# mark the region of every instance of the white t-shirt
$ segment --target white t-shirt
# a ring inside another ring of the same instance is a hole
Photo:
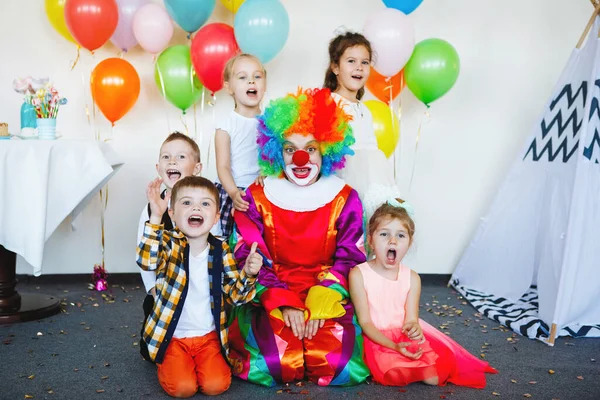
[[[245,188],[252,184],[259,174],[258,159],[257,131],[258,121],[254,118],[248,118],[240,115],[236,112],[232,111],[227,118],[217,125],[217,128],[227,132],[230,137],[230,156],[231,170],[236,186]]]
[[[208,244],[206,249],[196,257],[190,254],[189,261],[188,292],[173,336],[177,338],[196,337],[205,335],[215,330],[215,326],[210,304],[210,290],[208,272],[208,259],[210,246]]]
[[[355,102],[351,102],[342,96],[336,93],[331,93],[334,100],[342,105],[345,112],[353,117],[352,121],[350,122],[356,142],[352,147],[353,150],[374,149],[378,149],[377,140],[374,131],[372,115],[368,107],[359,101]]]

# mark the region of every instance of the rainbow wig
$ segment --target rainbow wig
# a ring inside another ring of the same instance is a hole
[[[272,100],[258,120],[259,167],[263,176],[272,176],[283,177],[285,166],[283,158],[283,145],[288,135],[295,133],[306,135],[313,134],[315,138],[320,144],[322,159],[321,175],[327,176],[344,167],[346,155],[353,155],[354,151],[349,148],[355,141],[349,122],[352,117],[345,113],[341,105],[337,104],[332,97],[329,89],[308,89],[304,90],[300,88],[296,94],[289,94],[282,98]]]

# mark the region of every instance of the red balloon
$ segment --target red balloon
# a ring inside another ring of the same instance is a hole
[[[99,63],[94,69],[91,75],[91,89],[94,102],[113,126],[115,122],[123,117],[133,106],[137,101],[140,91],[140,81],[138,73],[132,65],[126,60],[119,58],[108,58]]]
[[[116,0],[68,0],[65,5],[64,9],[65,21],[70,32],[79,45],[91,51],[94,51],[106,43],[116,30],[118,19],[118,8]]]
[[[373,68],[371,68],[370,76],[367,81],[366,85],[370,92],[381,101],[387,104],[398,96],[406,85],[404,78],[404,70],[402,70],[397,74],[389,78],[382,75]],[[390,96],[390,88],[391,90],[391,99]]]
[[[198,30],[192,41],[191,50],[191,55],[194,68],[198,77],[204,86],[213,93],[219,90],[223,87],[223,74],[225,65],[228,60],[240,52],[239,47],[235,39],[233,27],[223,23],[210,23]]]

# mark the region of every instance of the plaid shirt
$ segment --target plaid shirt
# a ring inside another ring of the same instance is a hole
[[[165,231],[162,225],[145,224],[143,235],[137,249],[137,263],[143,270],[157,270],[157,296],[154,308],[146,322],[143,334],[151,359],[160,364],[174,332],[185,301],[188,289],[189,263],[189,247],[185,236],[180,230]],[[235,260],[228,245],[209,234],[208,243],[210,247],[208,259],[208,268],[211,308],[215,324],[219,328],[222,352],[226,359],[228,354],[227,319],[223,299],[233,306],[243,304],[252,300],[255,294],[255,278],[246,275],[244,270],[238,272]]]

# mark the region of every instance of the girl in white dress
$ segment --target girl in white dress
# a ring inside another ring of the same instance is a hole
[[[373,125],[373,120],[370,110],[360,101],[365,91],[364,87],[369,77],[372,58],[372,51],[370,43],[362,34],[351,32],[346,32],[335,37],[329,44],[329,50],[330,62],[325,75],[324,87],[330,89],[335,100],[342,104],[346,112],[353,117],[351,124],[356,141],[352,149],[356,153],[346,159],[346,166],[341,172],[341,177],[358,192],[365,210],[365,216],[367,220],[374,211],[389,198],[401,197],[394,179],[393,169],[384,154],[378,147]]]

